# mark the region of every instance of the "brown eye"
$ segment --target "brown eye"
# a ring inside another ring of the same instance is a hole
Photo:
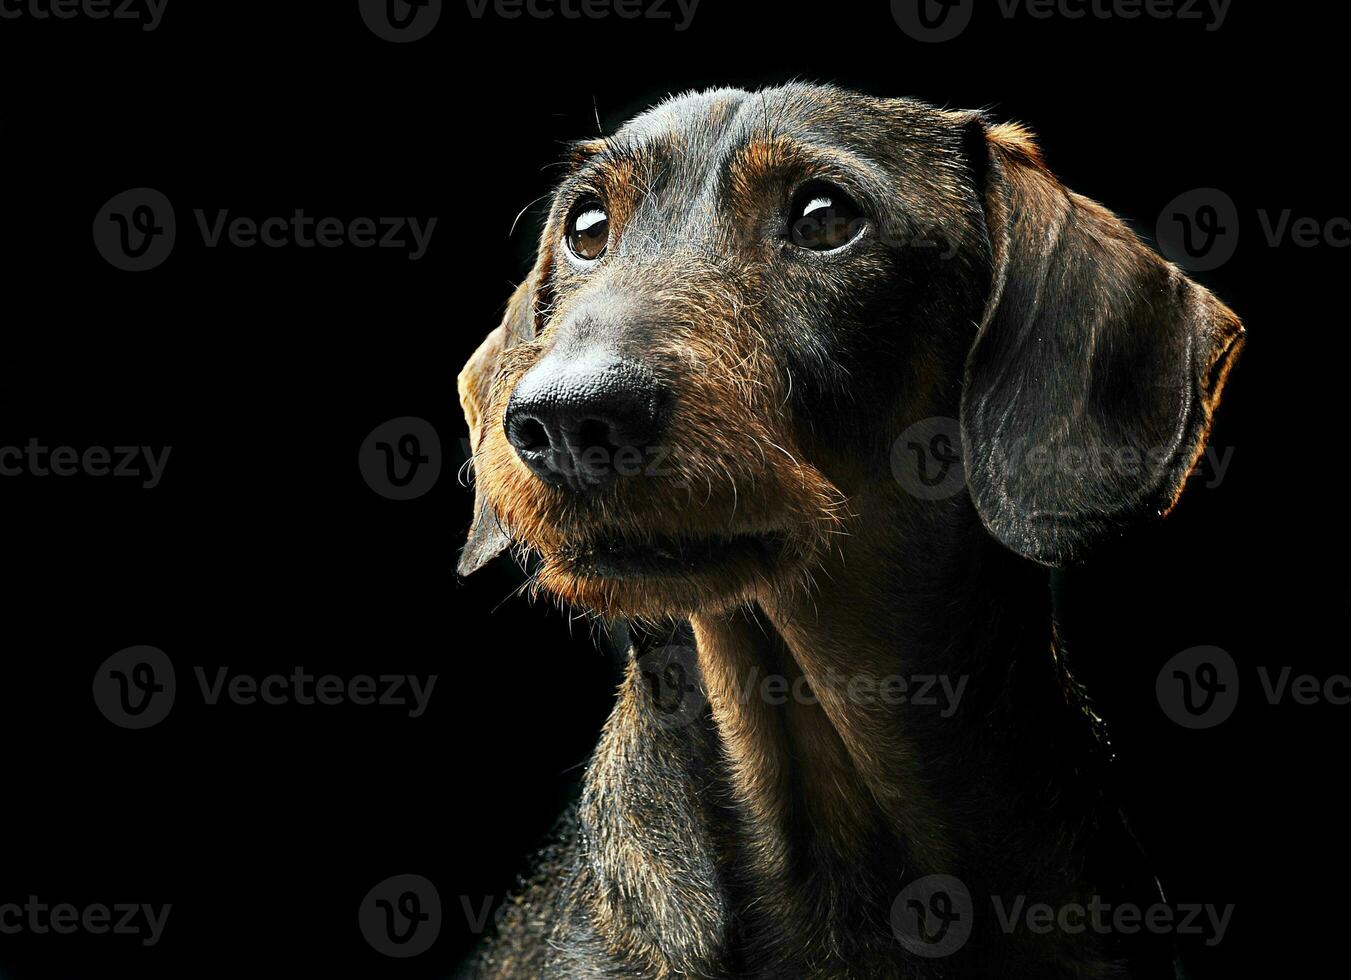
[[[813,251],[828,251],[840,248],[852,241],[862,232],[866,222],[861,210],[843,191],[829,184],[813,183],[798,191],[791,206],[787,237],[798,247]]]
[[[574,210],[568,221],[566,240],[570,251],[581,260],[594,261],[600,258],[605,251],[609,240],[609,217],[602,204],[595,198],[582,201]]]

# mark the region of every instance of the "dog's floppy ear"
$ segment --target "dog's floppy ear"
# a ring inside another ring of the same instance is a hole
[[[1089,548],[1143,515],[1168,513],[1203,449],[1224,380],[1242,344],[1243,328],[1234,313],[1145,245],[1112,213],[1063,187],[1045,167],[1030,137],[1016,126],[989,126],[976,118],[968,124],[968,141],[988,227],[993,268],[991,294],[966,366],[961,416],[967,478],[972,498],[986,526],[1010,548],[1041,563],[1057,565],[1077,559]]]
[[[539,285],[545,273],[544,265],[541,261],[512,295],[500,325],[491,332],[465,365],[458,377],[459,399],[469,428],[471,452],[476,457],[490,426],[502,423],[490,411],[493,387],[503,352],[517,344],[532,340],[536,333]],[[485,495],[476,483],[473,521],[458,564],[459,575],[467,576],[481,568],[510,546],[510,538],[501,527]]]

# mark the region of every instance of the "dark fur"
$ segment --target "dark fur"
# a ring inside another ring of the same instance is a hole
[[[1102,745],[1053,635],[1045,566],[1070,562],[1139,519],[1171,509],[1203,444],[1243,328],[1226,308],[1146,248],[1108,212],[1061,187],[1021,129],[913,103],[797,84],[754,94],[724,90],[671,99],[602,143],[582,144],[554,202],[535,269],[460,380],[473,438],[479,500],[462,570],[468,573],[513,542],[534,562],[536,588],[616,621],[642,620],[618,703],[587,773],[582,797],[480,957],[479,977],[1027,978],[1156,976],[1167,967],[1167,952],[1090,935],[999,933],[987,897],[1059,904],[1092,896],[1148,904],[1150,886],[1099,786]],[[597,500],[577,500],[534,479],[505,443],[501,415],[515,385],[533,366],[597,347],[639,357],[674,397],[669,473],[622,481]],[[600,533],[636,540],[771,532],[785,543],[778,560],[642,581],[607,581],[587,572],[576,556]],[[936,872],[961,877],[976,900],[975,934],[949,958],[918,959],[899,945],[888,915],[905,884]],[[793,253],[777,237],[794,186],[825,175],[862,203],[871,227],[847,255],[823,261]],[[930,502],[905,493],[891,474],[891,445],[911,423],[931,417],[960,418],[967,492]],[[961,709],[866,703],[838,685],[839,677],[968,676]],[[664,676],[670,623],[696,651],[695,682],[708,705],[691,723],[669,725],[643,676]],[[604,195],[614,228],[610,253],[593,270],[572,267],[560,250],[562,223],[581,189]],[[779,704],[735,694],[755,672],[805,681],[816,702]],[[1089,460],[1077,469],[1046,465],[1033,451]]]

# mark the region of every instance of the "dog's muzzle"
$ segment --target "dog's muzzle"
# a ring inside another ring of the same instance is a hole
[[[641,471],[642,464],[665,431],[668,401],[655,374],[631,358],[594,354],[580,357],[546,356],[521,379],[510,399],[503,421],[506,436],[519,457],[541,480],[577,493],[594,492],[611,484],[618,475]]]

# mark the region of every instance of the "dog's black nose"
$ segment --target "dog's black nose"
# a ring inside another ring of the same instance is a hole
[[[656,375],[640,364],[617,356],[578,360],[569,358],[553,364],[548,356],[525,374],[513,393],[503,420],[507,438],[528,467],[544,481],[580,492],[606,487],[618,475],[636,475],[643,472],[663,428],[665,403]]]

